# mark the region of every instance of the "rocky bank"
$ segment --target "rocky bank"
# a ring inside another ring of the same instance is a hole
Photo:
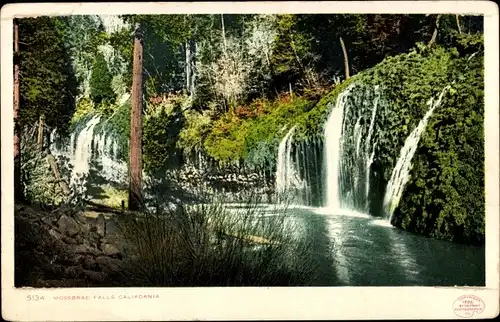
[[[60,208],[50,211],[34,206],[15,205],[15,287],[29,286],[34,287],[59,287],[112,286],[118,284],[122,276],[121,271],[123,267],[124,242],[120,237],[117,220],[107,214],[92,212],[76,212]]]

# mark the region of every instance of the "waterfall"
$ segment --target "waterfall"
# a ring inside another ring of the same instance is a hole
[[[366,91],[363,84],[352,84],[338,95],[336,102],[325,124],[324,133],[325,143],[324,147],[326,178],[325,191],[326,195],[325,205],[329,212],[334,212],[340,209],[361,212],[368,212],[370,205],[369,199],[371,166],[374,160],[378,134],[374,133],[381,96],[379,86],[366,86]]]
[[[73,173],[70,183],[71,184],[75,183],[78,175],[85,174],[89,172],[89,165],[91,157],[92,151],[92,145],[91,147],[94,131],[94,127],[98,124],[100,120],[100,116],[93,116],[90,120],[82,130],[81,130],[76,138],[76,144],[72,160],[73,166],[74,166]]]
[[[122,183],[126,183],[127,177],[127,166],[126,162],[120,159],[120,148],[117,137],[103,129],[97,134],[95,128],[101,121],[101,117],[96,115],[86,122],[81,130],[72,132],[69,140],[58,137],[56,130],[53,130],[50,136],[50,148],[52,153],[56,156],[66,156],[73,168],[70,180],[70,184],[77,184],[78,177],[82,175],[88,174],[91,169],[94,169],[93,175],[100,177],[108,182]],[[90,178],[91,180],[97,178]]]
[[[296,127],[292,127],[279,144],[276,171],[276,190],[279,199],[280,199],[291,191],[295,197],[295,190],[301,190],[307,187],[306,186],[305,182],[301,180],[298,172],[295,167],[292,148],[293,140],[293,135]],[[296,154],[295,159],[296,163],[299,163],[298,149],[296,149]]]
[[[348,97],[353,87],[351,86],[339,94],[335,105],[326,122],[324,131],[325,143],[324,151],[326,158],[326,205],[328,209],[335,210],[340,209],[339,176],[340,178],[341,155],[342,149],[341,145],[342,139],[342,129],[344,109]]]
[[[437,101],[432,98],[426,103],[429,107],[428,111],[420,121],[418,125],[410,134],[407,138],[400,152],[400,155],[394,168],[389,182],[387,186],[383,202],[384,211],[390,220],[394,211],[398,205],[404,189],[405,185],[409,179],[409,173],[411,169],[411,161],[417,149],[420,138],[427,125],[428,121],[435,109],[437,107],[441,104],[444,94],[451,86],[446,86],[441,92]]]

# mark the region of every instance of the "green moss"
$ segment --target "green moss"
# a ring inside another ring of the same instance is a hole
[[[258,100],[246,107],[241,107],[227,113],[214,122],[211,130],[204,141],[204,147],[209,155],[223,164],[242,160],[250,167],[265,164],[274,164],[275,150],[278,141],[287,133],[281,130],[285,127],[289,128],[299,123],[314,105],[312,101],[299,97],[283,96],[275,100]]]

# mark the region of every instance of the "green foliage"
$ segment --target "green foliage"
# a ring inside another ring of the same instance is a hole
[[[19,57],[20,69],[21,111],[21,126],[29,126],[38,121],[40,115],[45,115],[45,122],[51,128],[57,127],[62,134],[67,128],[75,107],[76,81],[68,55],[55,24],[59,18],[40,17],[38,18],[27,18],[19,20],[19,41],[20,53]]]
[[[389,179],[399,153],[405,139],[429,108],[427,101],[432,97],[436,98],[445,86],[449,84],[453,87],[446,96],[441,106],[436,109],[421,139],[414,159],[409,181],[393,218],[393,224],[407,230],[438,238],[473,243],[481,243],[484,239],[484,175],[483,78],[482,55],[468,61],[467,51],[438,47],[430,50],[423,45],[408,54],[388,58],[375,67],[362,73],[357,81],[369,85],[380,85],[383,89],[384,96],[391,106],[383,121],[383,128],[377,131],[386,133],[378,138],[377,159],[373,167],[382,174],[378,189],[383,189]]]
[[[180,132],[184,126],[185,122],[185,118],[182,112],[182,106],[180,101],[175,101],[170,108],[164,105],[159,107],[159,111],[153,114],[148,115],[144,118],[143,135],[143,151],[144,169],[148,172],[154,172],[174,167],[180,166],[179,159],[179,152],[177,148],[177,143],[179,139]]]
[[[90,96],[93,102],[97,105],[104,101],[111,102],[114,100],[115,96],[113,91],[111,87],[112,77],[105,60],[103,54],[99,53],[96,56],[93,64],[90,82]]]
[[[257,100],[248,106],[241,106],[225,114],[219,119],[214,121],[212,129],[205,140],[204,147],[209,155],[222,163],[231,163],[243,160],[247,166],[260,166],[264,164],[273,165],[275,161],[275,148],[279,139],[287,133],[280,130],[285,126],[289,128],[300,121],[302,116],[307,112],[314,103],[306,99],[297,97],[292,99],[290,96],[284,95],[275,100]]]
[[[186,124],[183,128],[179,134],[178,146],[184,150],[186,154],[199,150],[203,149],[203,142],[207,134],[210,130],[212,121],[210,117],[207,112],[202,113],[194,110],[188,110],[185,114],[186,120]]]
[[[95,109],[94,105],[91,100],[86,98],[81,98],[76,105],[76,109],[72,117],[71,122],[72,127],[81,122],[82,118],[86,117],[87,115],[95,113]]]
[[[484,181],[484,115],[483,68],[482,57],[475,60],[468,61],[464,58],[456,59],[448,71],[446,76],[454,81],[452,86],[453,90],[447,97],[444,105],[437,109],[422,138],[412,172],[412,177],[402,198],[403,202],[396,214],[396,220],[402,228],[439,238],[472,243],[484,243],[485,208]]]
[[[21,143],[22,180],[24,189],[24,194],[28,202],[33,204],[54,205],[58,205],[62,203],[64,199],[64,195],[58,183],[54,179],[48,162],[47,161],[45,152],[39,150],[35,139],[33,135],[28,135],[28,133],[24,133]]]

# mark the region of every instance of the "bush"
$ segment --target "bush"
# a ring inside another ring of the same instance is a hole
[[[168,207],[166,212],[149,212],[133,217],[127,216],[120,225],[121,230],[130,247],[125,256],[129,268],[125,280],[132,286],[236,286],[309,285],[315,278],[315,269],[310,250],[310,245],[298,235],[298,227],[293,224],[286,212],[286,208],[276,208],[276,216],[270,217],[259,216],[255,203],[250,202],[240,211],[229,211],[222,202],[215,200],[211,203],[194,205],[179,205]]]
[[[39,150],[34,135],[36,128],[35,126],[31,131],[24,131],[21,140],[21,159],[22,183],[24,190],[24,196],[29,203],[38,204],[43,204],[48,206],[61,204],[64,199],[64,195],[59,185],[55,180],[50,168],[50,166],[46,159],[47,155],[45,151]]]

